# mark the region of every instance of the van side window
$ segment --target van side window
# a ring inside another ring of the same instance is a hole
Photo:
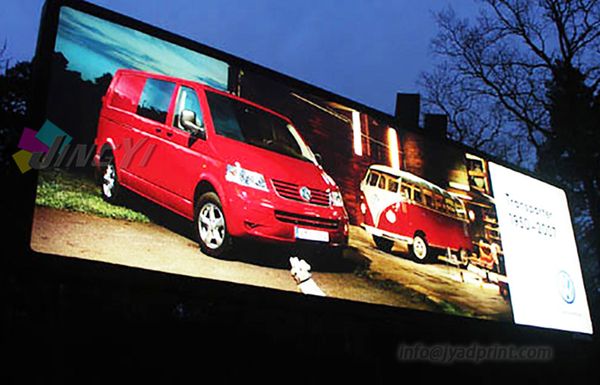
[[[145,79],[143,77],[127,74],[121,74],[116,81],[112,95],[109,102],[110,106],[118,109],[130,112],[135,113],[142,89],[143,88]]]
[[[442,196],[435,194],[434,196],[435,208],[438,210],[443,211],[444,207],[443,200]]]
[[[172,95],[175,87],[174,83],[156,79],[149,78],[146,81],[137,109],[137,114],[160,123],[166,123],[166,119]]]
[[[370,172],[369,176],[368,177],[368,185],[372,186],[376,186],[377,184],[379,175],[378,174],[374,172]]]
[[[402,183],[401,188],[401,192],[404,196],[406,199],[411,200],[412,198],[412,193],[411,195],[412,190],[412,186],[408,184],[404,183]]]
[[[381,175],[379,179],[378,186],[378,188],[385,190],[386,188],[386,177],[382,175]]]
[[[399,183],[398,181],[391,178],[389,178],[388,181],[388,185],[387,187],[388,191],[394,192],[395,193],[398,191]]]
[[[173,119],[173,126],[182,130],[187,131],[183,126],[180,121],[180,115],[183,110],[189,110],[195,113],[196,117],[195,125],[199,127],[204,127],[203,121],[202,112],[199,101],[196,91],[190,88],[185,86],[181,86],[179,90],[177,101],[175,109],[175,113]]]
[[[446,198],[444,202],[445,204],[445,210],[446,212],[451,214],[455,214],[455,212],[454,201],[450,198]]]
[[[435,208],[435,205],[433,199],[433,194],[430,190],[424,189],[423,190],[424,202],[427,207],[431,208]]]
[[[416,185],[413,191],[413,198],[416,203],[422,203],[422,198],[421,189],[417,186]]]

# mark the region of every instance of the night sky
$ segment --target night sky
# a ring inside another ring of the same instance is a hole
[[[473,17],[478,7],[474,0],[366,1],[303,0],[299,1],[262,0],[242,1],[204,0],[200,2],[185,0],[146,0],[144,8],[131,0],[93,0],[97,4],[222,50],[245,59],[300,79],[389,113],[393,112],[396,92],[418,92],[417,81],[419,74],[434,65],[434,58],[430,55],[429,43],[437,30],[432,13],[451,5],[460,16]],[[0,17],[0,41],[7,40],[8,49],[5,55],[15,61],[32,59],[43,0],[4,0]]]

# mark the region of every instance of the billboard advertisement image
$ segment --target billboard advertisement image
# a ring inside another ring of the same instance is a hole
[[[565,192],[448,141],[430,137],[416,127],[403,127],[394,118],[343,99],[262,73],[244,62],[193,50],[65,5],[60,10],[56,38],[52,54],[45,123],[34,136],[46,147],[44,156],[31,158],[39,170],[31,243],[36,252],[280,290],[381,305],[587,333],[593,333]]]

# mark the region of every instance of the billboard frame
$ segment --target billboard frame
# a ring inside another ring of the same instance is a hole
[[[16,252],[2,261],[19,274],[32,275],[40,278],[51,277],[59,282],[65,281],[76,284],[84,278],[110,285],[122,285],[126,282],[131,287],[147,287],[159,291],[174,291],[191,297],[222,298],[243,297],[250,303],[254,301],[271,306],[292,307],[298,306],[321,313],[338,314],[354,314],[378,322],[384,319],[390,325],[406,327],[412,325],[418,328],[436,328],[442,324],[452,332],[460,333],[470,330],[467,334],[484,334],[492,332],[518,339],[523,333],[543,339],[575,340],[592,341],[592,337],[586,334],[514,324],[507,322],[489,321],[476,318],[427,312],[406,308],[400,308],[333,298],[321,298],[266,288],[202,278],[196,278],[86,260],[75,259],[35,252],[31,249],[30,242],[32,233],[35,192],[37,184],[37,170],[20,177],[19,185],[11,192],[19,202],[19,212],[24,214],[19,225],[10,229]],[[270,79],[361,111],[393,127],[422,135],[429,141],[448,146],[476,155],[559,188],[564,188],[527,170],[463,144],[414,127],[402,127],[394,116],[287,75],[129,17],[90,3],[73,0],[47,0],[42,11],[36,51],[33,63],[33,96],[30,108],[30,127],[39,127],[44,122],[46,114],[45,110],[51,75],[51,59],[57,33],[60,7],[65,6],[144,33],[262,75]]]

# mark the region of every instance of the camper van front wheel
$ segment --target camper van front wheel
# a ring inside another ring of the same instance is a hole
[[[429,256],[429,252],[427,243],[423,235],[417,234],[413,237],[413,241],[410,247],[411,254],[416,261],[421,262],[425,262]]]

